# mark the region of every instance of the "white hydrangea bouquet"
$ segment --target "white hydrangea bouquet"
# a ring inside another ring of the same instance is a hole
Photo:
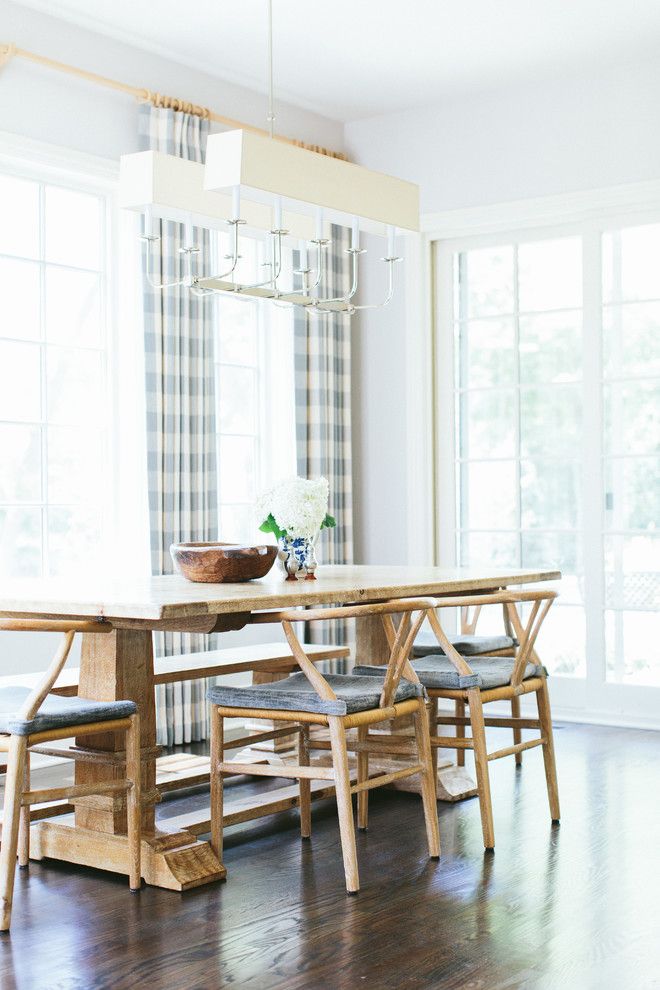
[[[336,525],[335,519],[328,513],[329,486],[326,478],[310,479],[295,477],[281,482],[263,494],[257,501],[258,518],[262,520],[260,531],[273,533],[277,539],[279,548],[278,557],[288,580],[295,580],[303,574],[308,579],[315,579],[316,566],[315,545],[321,530]]]

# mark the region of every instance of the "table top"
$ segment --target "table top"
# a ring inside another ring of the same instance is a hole
[[[469,592],[560,579],[561,573],[555,570],[527,570],[491,567],[465,568],[444,568],[425,566],[338,565],[319,567],[316,581],[287,581],[276,567],[264,579],[240,584],[216,584],[192,583],[178,575],[142,578],[17,579],[0,583],[0,616],[85,617],[91,616],[148,621],[252,611],[305,605],[370,601],[394,598]]]

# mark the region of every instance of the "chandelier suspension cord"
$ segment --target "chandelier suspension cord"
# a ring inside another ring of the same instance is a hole
[[[274,123],[275,119],[273,89],[273,0],[268,0],[268,64],[269,86],[269,101],[268,114],[269,134],[271,139],[274,138]]]

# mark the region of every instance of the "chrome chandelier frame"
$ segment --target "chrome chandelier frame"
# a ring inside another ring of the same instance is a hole
[[[230,266],[222,273],[206,276],[195,274],[195,263],[201,248],[190,242],[178,250],[183,257],[181,277],[168,282],[159,282],[154,278],[152,268],[152,246],[160,241],[160,236],[146,231],[140,238],[146,243],[146,280],[154,290],[163,290],[185,286],[194,296],[205,297],[221,293],[268,300],[300,307],[319,314],[336,312],[351,315],[359,311],[383,308],[389,304],[394,294],[393,265],[403,259],[398,256],[387,256],[380,259],[387,265],[387,291],[384,299],[378,303],[357,305],[351,301],[359,289],[359,257],[368,252],[355,246],[345,250],[351,257],[350,287],[344,294],[326,297],[314,293],[323,283],[325,256],[329,243],[328,239],[316,238],[309,242],[313,247],[315,255],[315,267],[300,267],[293,272],[301,278],[301,289],[283,289],[280,283],[283,265],[283,239],[288,233],[287,229],[277,228],[270,231],[271,245],[270,252],[271,260],[264,263],[272,271],[267,279],[254,283],[241,283],[236,281],[235,274],[239,259],[239,227],[246,221],[235,219],[226,221],[233,231],[231,252],[227,257]]]

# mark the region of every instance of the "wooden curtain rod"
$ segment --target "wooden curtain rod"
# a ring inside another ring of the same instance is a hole
[[[141,102],[148,102],[156,106],[184,112],[216,122],[232,129],[240,129],[268,136],[268,131],[227,117],[201,106],[114,80],[18,47],[13,43],[0,45],[0,69],[14,57],[19,57],[32,62],[129,95]],[[331,151],[316,145],[309,145],[301,141],[275,135],[277,140],[343,160],[347,160],[343,153]]]

